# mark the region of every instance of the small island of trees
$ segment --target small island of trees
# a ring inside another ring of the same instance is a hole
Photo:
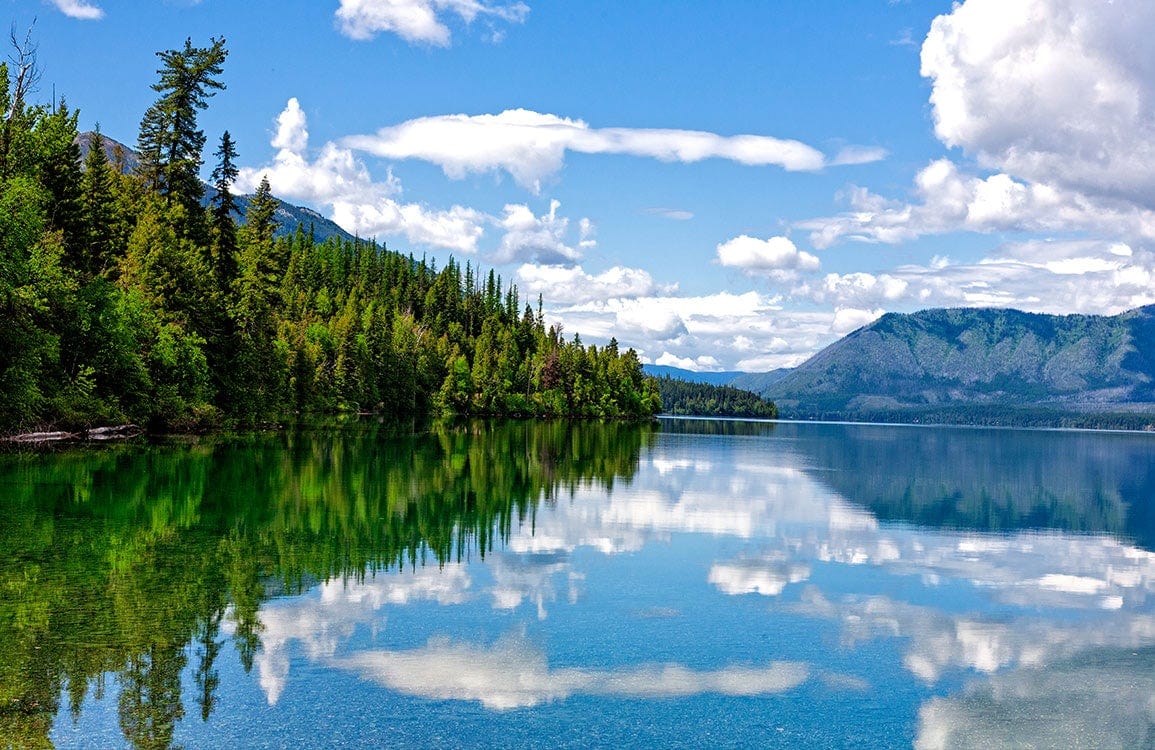
[[[673,378],[667,375],[657,379],[663,410],[668,414],[680,416],[709,416],[777,419],[778,413],[776,405],[754,393],[734,387],[691,382]]]

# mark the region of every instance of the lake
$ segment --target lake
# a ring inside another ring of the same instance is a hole
[[[114,748],[495,747],[1155,747],[1155,435],[1142,434],[683,420],[654,425],[476,422],[412,434],[371,423],[0,457],[0,747]]]

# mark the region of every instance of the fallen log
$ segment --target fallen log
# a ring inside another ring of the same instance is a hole
[[[71,441],[107,441],[133,438],[144,434],[144,428],[134,424],[119,425],[91,428],[77,432],[55,431],[30,432],[6,437],[0,437],[0,442],[5,442],[27,444],[40,444]]]
[[[121,425],[94,428],[81,432],[80,438],[86,440],[94,440],[98,441],[118,439],[126,439],[143,434],[144,430],[140,426],[133,424],[125,424]]]
[[[55,442],[67,440],[73,440],[77,438],[76,434],[62,431],[56,431],[54,432],[41,432],[25,433],[6,438],[9,442],[30,443],[36,443]]]

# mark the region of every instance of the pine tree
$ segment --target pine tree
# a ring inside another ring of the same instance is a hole
[[[92,137],[85,160],[80,187],[81,212],[83,219],[83,230],[82,272],[89,276],[104,275],[114,267],[115,235],[114,176],[104,148],[103,139],[98,124]]]
[[[204,192],[199,176],[205,139],[203,132],[197,128],[197,111],[207,108],[207,99],[226,87],[219,79],[227,53],[224,39],[213,38],[208,48],[195,48],[187,38],[183,49],[158,51],[163,66],[157,70],[159,81],[151,87],[162,96],[146,112],[141,122],[137,148],[142,155],[142,174],[148,183],[171,203],[179,203],[186,209],[186,225],[177,228],[183,236],[198,239],[203,227],[200,205]]]
[[[234,216],[241,214],[230,189],[239,173],[236,163],[237,153],[229,132],[225,130],[218,148],[214,155],[219,159],[211,175],[215,193],[210,202],[210,209],[213,249],[213,264],[220,289],[228,289],[237,275],[237,230]]]

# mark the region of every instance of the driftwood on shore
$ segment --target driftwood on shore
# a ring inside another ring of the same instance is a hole
[[[136,424],[126,424],[122,425],[92,428],[74,432],[61,431],[30,432],[2,438],[0,440],[6,442],[28,444],[38,444],[75,441],[105,441],[131,438],[143,434],[144,430]]]

